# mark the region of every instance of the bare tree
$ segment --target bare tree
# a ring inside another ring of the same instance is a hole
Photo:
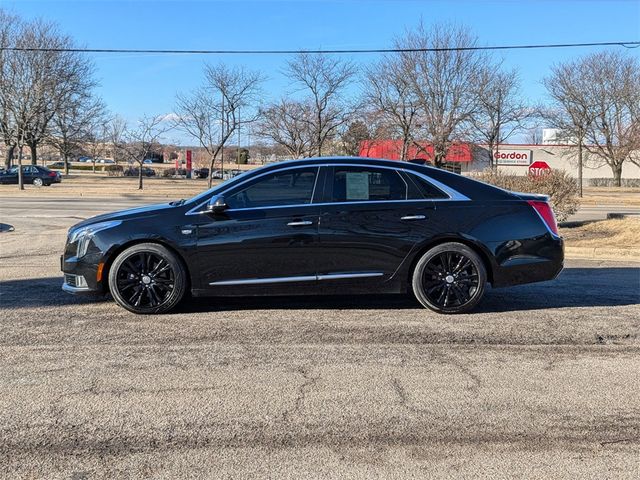
[[[359,156],[361,147],[364,141],[371,139],[371,135],[367,124],[362,120],[356,120],[351,122],[346,130],[341,137],[344,151],[346,155],[353,156]]]
[[[353,64],[336,58],[321,54],[300,53],[287,63],[286,73],[301,89],[306,95],[302,102],[313,109],[308,119],[308,127],[312,132],[314,140],[313,148],[320,157],[327,141],[333,139],[338,132],[349,120],[355,106],[345,98],[345,89],[355,78],[357,70]]]
[[[542,144],[542,128],[535,126],[533,126],[526,129],[526,143],[533,145],[538,145]]]
[[[632,159],[633,152],[640,148],[639,122],[640,118],[640,64],[636,58],[628,57],[616,52],[601,52],[588,55],[580,59],[555,66],[550,76],[543,81],[553,102],[548,117],[553,126],[560,129],[565,137],[576,143],[578,150],[578,172],[580,187],[580,194],[582,194],[582,169],[584,149],[605,162],[612,170],[615,184],[620,187],[623,162]]]
[[[10,107],[14,100],[10,95],[13,91],[12,83],[15,73],[12,68],[15,54],[8,50],[0,49],[0,133],[2,140],[6,147],[5,168],[10,168],[17,145],[17,129]],[[19,18],[0,9],[0,47],[7,48],[15,46],[21,26],[21,22]]]
[[[283,147],[294,158],[301,158],[309,155],[316,144],[316,139],[312,126],[312,107],[302,102],[282,99],[278,103],[274,103],[261,110],[256,132],[258,136]]]
[[[125,140],[125,135],[128,129],[127,122],[121,117],[116,115],[107,120],[105,140],[108,145],[114,160],[117,164],[121,161],[126,161],[126,156],[123,147]],[[100,132],[101,129],[99,125],[96,131]]]
[[[177,113],[176,126],[197,140],[210,157],[209,187],[211,186],[214,164],[221,153],[221,167],[224,172],[224,147],[227,142],[238,129],[255,121],[257,117],[255,106],[257,102],[263,77],[259,73],[240,68],[231,68],[221,64],[205,66],[205,82],[203,86],[190,94],[177,96],[176,115]]]
[[[487,65],[480,73],[476,83],[477,109],[469,118],[475,130],[475,138],[488,146],[490,164],[494,169],[494,151],[501,143],[505,143],[512,135],[524,129],[528,120],[537,113],[537,109],[528,106],[519,93],[519,81],[516,70],[502,71],[499,65]]]
[[[138,189],[143,190],[143,173],[144,161],[160,141],[162,135],[168,131],[171,127],[165,120],[165,116],[146,116],[140,119],[135,127],[126,130],[124,136],[124,141],[121,146],[127,157],[132,162],[138,163]]]
[[[92,78],[93,66],[77,52],[60,51],[75,46],[70,38],[59,33],[55,25],[41,21],[25,22],[0,10],[0,43],[6,47],[17,47],[27,50],[0,50],[0,132],[8,151],[5,163],[10,166],[15,150],[19,153],[18,164],[22,166],[22,153],[25,146],[30,147],[32,164],[37,162],[37,147],[49,137],[52,118],[76,96],[87,95],[94,84]],[[22,168],[19,168],[19,188],[23,189]],[[28,50],[47,46],[47,51]]]
[[[400,155],[401,160],[406,160],[409,148],[413,140],[413,135],[418,115],[418,106],[410,78],[403,68],[404,63],[401,56],[387,56],[366,70],[364,82],[364,97],[365,101],[379,122],[383,123],[388,127],[385,131],[395,137],[399,137],[403,143]]]
[[[19,46],[27,48],[48,47],[46,51],[15,52],[15,54],[25,57],[33,73],[31,101],[37,108],[37,113],[24,128],[26,141],[31,152],[31,164],[37,164],[37,148],[49,135],[50,122],[56,114],[77,96],[90,96],[90,90],[96,84],[93,80],[93,66],[87,59],[76,52],[60,51],[75,46],[71,38],[60,33],[54,24],[36,20],[23,27],[19,41]]]
[[[119,125],[117,120],[109,119],[104,111],[102,111],[91,117],[85,126],[84,135],[84,146],[92,162],[92,170],[95,174],[97,160],[107,152],[110,144],[114,124]],[[121,137],[117,148],[121,150],[123,142]],[[126,128],[126,124],[121,124],[122,128]]]
[[[551,75],[543,80],[544,84],[551,99],[551,106],[545,110],[544,115],[551,126],[560,130],[562,136],[567,142],[574,143],[577,148],[578,182],[579,196],[582,197],[583,191],[583,176],[582,172],[584,161],[584,145],[587,134],[587,130],[593,121],[592,98],[593,93],[589,81],[585,76],[587,72],[584,66],[577,61],[573,61],[554,66]]]
[[[105,107],[102,101],[94,99],[83,94],[78,94],[73,96],[58,109],[53,118],[47,142],[57,148],[65,164],[65,174],[69,174],[69,159],[83,141],[90,141],[90,137],[93,132],[93,124],[104,122],[105,112]]]
[[[438,168],[442,166],[449,149],[454,142],[468,135],[472,118],[478,110],[478,99],[476,85],[488,61],[487,55],[480,51],[470,49],[478,45],[477,38],[465,28],[452,25],[437,25],[428,30],[421,24],[415,31],[410,32],[403,38],[396,41],[396,47],[416,49],[418,51],[402,52],[402,69],[406,78],[410,81],[419,109],[419,123],[429,141],[433,144],[434,163]],[[456,48],[459,50],[444,50],[449,48]],[[418,143],[414,142],[415,146],[420,147]]]

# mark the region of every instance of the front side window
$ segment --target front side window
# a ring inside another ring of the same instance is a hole
[[[334,167],[332,202],[379,201],[402,200],[407,200],[408,185],[396,170],[390,169],[381,169],[373,167]]]
[[[318,171],[317,167],[292,169],[265,175],[247,186],[242,186],[236,191],[225,197],[225,200],[230,209],[247,208],[253,208],[307,204],[311,203],[316,178]]]

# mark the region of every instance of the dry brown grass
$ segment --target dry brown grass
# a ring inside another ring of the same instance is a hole
[[[565,239],[567,246],[576,247],[593,247],[637,250],[640,254],[640,218],[624,218],[598,221],[583,224],[579,226],[560,229],[560,233]]]

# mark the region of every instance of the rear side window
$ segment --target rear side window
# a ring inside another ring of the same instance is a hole
[[[423,198],[430,199],[445,199],[449,198],[449,196],[433,185],[427,180],[423,178],[413,174],[407,173],[408,180],[413,184],[412,186],[417,190],[413,195],[422,195]],[[410,187],[410,192],[413,193],[414,189]]]
[[[318,167],[293,169],[269,174],[259,178],[249,186],[243,187],[224,199],[231,209],[244,208],[252,208],[308,204],[311,203]]]
[[[407,200],[408,184],[394,169],[380,169],[373,167],[339,167],[334,167],[331,201],[336,202],[377,201],[400,200]]]

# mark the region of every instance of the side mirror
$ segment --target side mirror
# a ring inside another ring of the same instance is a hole
[[[207,204],[206,212],[210,213],[217,214],[221,213],[228,208],[228,207],[223,196],[212,196]]]

